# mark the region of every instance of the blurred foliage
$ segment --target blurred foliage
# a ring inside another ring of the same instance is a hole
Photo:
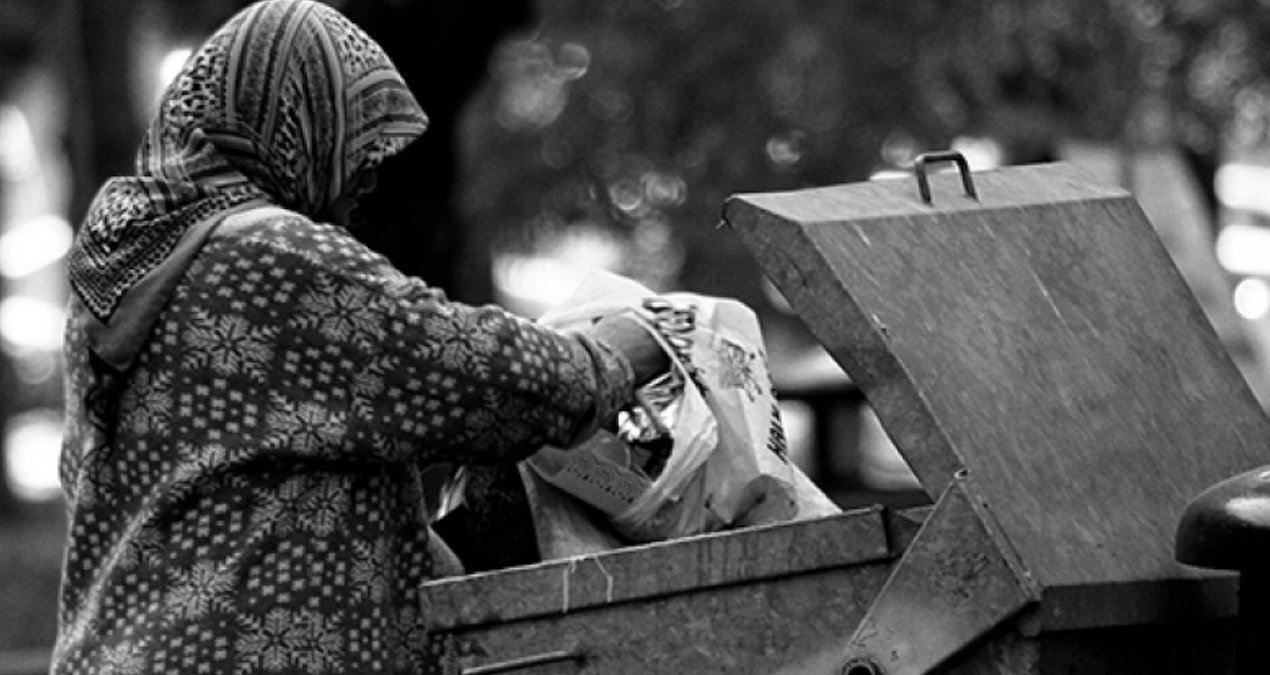
[[[35,57],[43,40],[47,38],[48,26],[53,23],[52,18],[57,5],[49,2],[37,2],[29,0],[0,0],[0,101],[4,98],[9,88],[22,74],[24,70]]]
[[[472,94],[484,79],[492,49],[510,32],[531,22],[532,0],[486,0],[479,2],[346,2],[345,13],[383,46],[429,116],[429,130],[380,172],[377,190],[362,202],[360,210],[367,221],[357,236],[372,248],[385,254],[399,269],[445,289],[454,299],[475,304],[493,299],[488,250],[460,220],[454,209],[458,164],[456,134],[463,111]]]
[[[996,0],[953,2],[934,0],[794,0],[778,3],[748,0],[554,0],[540,3],[537,29],[505,44],[492,67],[493,83],[479,100],[466,132],[465,209],[498,249],[517,251],[539,250],[573,231],[601,228],[627,242],[623,271],[656,287],[684,287],[761,302],[758,280],[732,237],[714,231],[722,201],[732,193],[790,189],[861,180],[879,169],[905,167],[918,152],[945,148],[959,136],[991,137],[1005,148],[1007,162],[1049,160],[1059,139],[1176,143],[1211,158],[1236,130],[1244,142],[1264,139],[1270,5],[1254,0]]]
[[[1176,142],[1212,165],[1227,139],[1248,145],[1265,137],[1270,61],[1270,9],[1266,0],[787,0],[555,0],[536,2],[536,29],[504,44],[491,69],[495,83],[477,103],[462,134],[466,163],[464,203],[470,227],[443,218],[449,230],[470,229],[471,248],[541,249],[568,231],[599,227],[626,241],[626,271],[657,287],[681,286],[759,299],[751,272],[711,260],[733,260],[732,239],[712,232],[723,198],[739,191],[788,189],[858,180],[881,168],[903,167],[919,151],[944,148],[959,135],[989,136],[1004,145],[1009,162],[1049,159],[1056,138]],[[144,22],[117,18],[154,15],[179,39],[204,35],[247,1],[217,0],[191,4],[174,0],[44,1],[0,0],[0,76],[29,59],[56,14],[79,35],[108,35],[110,45],[129,45]],[[330,2],[365,23],[408,29],[416,16],[457,16],[454,2],[419,0],[334,0]],[[466,15],[498,22],[509,2],[486,0],[463,10]],[[98,138],[92,155],[96,166],[117,166],[120,143]],[[430,20],[419,26],[418,48],[437,64],[450,58],[430,46]],[[84,67],[129,63],[123,52],[90,52]],[[393,58],[410,64],[409,41],[397,41]],[[465,276],[440,270],[429,276],[440,282]],[[460,248],[443,237],[429,246],[450,251]],[[94,186],[104,175],[82,178]]]

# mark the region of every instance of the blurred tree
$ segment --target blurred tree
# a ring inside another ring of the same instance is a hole
[[[434,120],[424,140],[394,162],[407,168],[385,173],[385,185],[366,207],[376,221],[417,220],[417,227],[370,230],[366,238],[400,266],[472,300],[489,299],[482,261],[489,248],[528,248],[531,240],[599,225],[628,241],[626,271],[657,286],[685,286],[760,301],[759,281],[742,266],[705,264],[738,253],[730,239],[710,233],[722,200],[734,191],[789,188],[862,179],[875,169],[901,165],[919,150],[943,147],[960,134],[982,134],[1001,140],[1014,162],[1048,158],[1057,137],[1168,139],[1188,149],[1197,166],[1211,172],[1225,131],[1261,127],[1270,57],[1256,48],[1270,28],[1259,0],[984,0],[959,3],[807,0],[769,4],[754,0],[559,0],[538,3],[538,31],[503,45],[493,71],[500,86],[488,89],[468,129],[460,128],[460,115],[497,39],[529,20],[531,0],[468,3],[416,0],[366,0],[334,3],[386,45]],[[136,135],[130,116],[93,114],[121,102],[136,36],[120,39],[141,6],[160,7],[169,30],[202,36],[247,1],[215,0],[191,5],[170,0],[63,0],[71,9],[69,59],[92,63],[93,77],[72,74],[72,155],[87,186],[129,160]],[[456,139],[464,139],[466,202],[474,227],[452,208]],[[77,189],[73,212],[82,211],[92,187]]]
[[[31,0],[0,0],[0,104],[9,98],[11,91],[41,55],[41,46],[48,39],[49,29],[58,6],[54,3]],[[4,439],[4,433],[18,406],[17,381],[13,359],[6,350],[0,350],[0,391],[9,393],[0,398],[0,439]],[[0,520],[10,519],[18,514],[20,504],[8,482],[7,453],[0,451]],[[4,176],[0,175],[0,205],[6,197]],[[4,295],[8,283],[0,276],[0,298]]]
[[[138,15],[141,0],[63,0],[63,18],[56,44],[60,52],[61,71],[67,99],[66,146],[72,177],[69,209],[71,222],[76,224],[86,211],[97,187],[106,177],[130,171],[139,134],[135,74]]]
[[[972,126],[1006,141],[1014,158],[1027,159],[1056,138],[1071,137],[1147,145],[1170,144],[1182,151],[1205,189],[1210,215],[1215,220],[1217,204],[1212,180],[1226,147],[1265,141],[1270,58],[1262,47],[1270,36],[1270,7],[1255,0],[1038,0],[995,0],[984,4],[966,3],[946,17],[947,30],[934,34],[940,46],[932,52],[953,56],[948,62],[926,64],[927,81],[951,85],[956,103]]]
[[[384,1],[349,3],[343,10],[385,48],[429,116],[429,130],[380,173],[380,185],[361,207],[368,225],[358,237],[387,256],[401,270],[447,290],[452,297],[472,303],[492,300],[487,247],[469,237],[470,232],[456,212],[459,117],[471,95],[486,77],[490,54],[501,38],[526,24],[531,16],[531,0],[437,1]]]
[[[1185,149],[1209,176],[1236,121],[1263,135],[1270,56],[1263,50],[1270,10],[1255,0],[994,0],[966,1],[798,0],[779,4],[752,0],[557,0],[542,3],[538,30],[503,46],[495,66],[496,85],[483,92],[466,138],[465,209],[499,250],[530,252],[574,231],[600,228],[626,242],[621,270],[658,288],[674,286],[738,297],[762,309],[768,307],[758,275],[732,238],[713,232],[721,202],[732,192],[787,189],[864,179],[877,169],[905,167],[919,151],[946,148],[957,136],[990,136],[1005,148],[1006,161],[1016,163],[1052,159],[1059,140],[1073,138],[1120,143],[1172,143]]]
[[[924,48],[918,39],[939,28],[941,3],[870,0],[849,3],[676,0],[595,3],[582,0],[559,0],[541,5],[539,30],[504,46],[495,64],[496,86],[485,92],[467,135],[466,209],[498,250],[529,253],[572,233],[602,229],[626,243],[619,270],[657,289],[682,288],[739,298],[762,311],[770,308],[759,273],[736,239],[714,231],[722,201],[730,194],[750,190],[791,189],[863,179],[884,164],[884,152],[912,155],[918,148],[946,147],[956,129],[913,73]],[[782,320],[779,314],[768,312],[769,325]]]
[[[26,71],[38,56],[42,40],[46,37],[46,29],[57,6],[53,3],[30,0],[0,0],[0,100],[6,98],[11,87]]]

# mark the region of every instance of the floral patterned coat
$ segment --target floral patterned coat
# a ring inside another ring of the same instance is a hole
[[[555,334],[493,307],[475,308],[448,302],[441,293],[399,273],[343,230],[277,209],[266,209],[216,231],[180,279],[125,379],[112,444],[105,447],[83,408],[89,370],[83,307],[73,309],[67,335],[68,421],[61,471],[69,505],[71,535],[65,563],[61,638],[55,654],[55,674],[441,673],[440,648],[427,639],[417,604],[418,584],[447,571],[422,505],[420,471],[435,461],[494,463],[519,460],[544,443],[566,445],[613,411],[630,390],[630,365],[588,337]]]

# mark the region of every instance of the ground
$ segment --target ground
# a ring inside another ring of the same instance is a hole
[[[56,606],[64,544],[65,522],[61,502],[25,506],[19,515],[0,521],[0,619],[0,675],[25,675],[29,672],[39,672],[26,667],[34,660],[43,660],[54,641],[56,632]]]

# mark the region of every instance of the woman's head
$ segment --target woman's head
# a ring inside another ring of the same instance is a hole
[[[366,34],[331,7],[312,0],[266,0],[252,5],[232,18],[200,48],[165,93],[138,158],[139,175],[212,187],[248,181],[280,205],[319,219],[338,219],[363,188],[356,185],[386,157],[396,153],[423,132],[428,120],[385,53]]]
[[[191,227],[243,206],[268,201],[315,219],[347,221],[367,178],[382,160],[400,150],[423,132],[427,119],[381,47],[331,7],[312,0],[264,0],[235,15],[198,50],[164,94],[138,154],[136,176],[111,178],[102,186],[84,218],[67,261],[68,279],[93,316],[108,321],[129,291],[168,257]]]

